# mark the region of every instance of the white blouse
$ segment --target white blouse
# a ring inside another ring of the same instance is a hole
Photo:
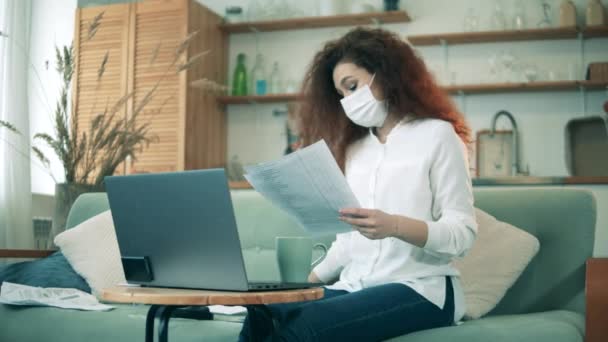
[[[380,209],[389,214],[396,214],[424,221],[428,224],[428,238],[425,246],[421,248],[396,238],[369,240],[357,231],[338,234],[325,259],[313,270],[321,281],[327,282],[339,276],[339,281],[328,288],[345,290],[350,292],[387,283],[402,283],[410,287],[440,308],[444,308],[446,283],[445,276],[452,276],[455,304],[455,321],[460,321],[465,311],[464,298],[457,271],[451,264],[452,258],[464,256],[475,240],[477,229],[474,213],[472,189],[465,146],[450,123],[436,119],[424,119],[407,122],[403,121],[394,127],[383,145],[372,132],[354,144],[347,151],[345,175],[348,182],[363,208]]]

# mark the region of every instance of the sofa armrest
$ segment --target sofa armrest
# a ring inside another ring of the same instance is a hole
[[[606,341],[605,339],[608,334],[608,326],[606,323],[606,317],[608,317],[608,258],[591,258],[587,260],[586,269],[586,342],[599,342]]]
[[[0,258],[43,258],[48,256],[57,251],[58,250],[38,250],[16,249],[0,249]]]

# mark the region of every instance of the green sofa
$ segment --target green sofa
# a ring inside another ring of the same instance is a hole
[[[584,309],[585,261],[592,256],[596,211],[594,198],[589,192],[563,189],[541,189],[511,190],[477,189],[475,193],[476,206],[507,222],[526,230],[538,238],[541,246],[540,251],[502,301],[487,317],[450,327],[423,331],[395,338],[390,341],[415,342],[419,341],[486,342],[521,341],[582,342],[584,338]],[[0,341],[129,341],[143,341],[145,317],[148,307],[144,305],[117,305],[115,310],[107,312],[85,312],[43,307],[18,308],[0,305]],[[272,250],[275,236],[298,235],[305,234],[286,215],[273,207],[253,190],[235,190],[232,195],[249,277],[254,280],[278,279],[278,273]],[[170,320],[169,341],[236,341],[242,323],[227,320],[199,321],[179,318]],[[106,194],[88,194],[80,197],[74,205],[68,217],[68,226],[73,226],[98,213],[108,209]],[[330,244],[331,237],[323,241]]]

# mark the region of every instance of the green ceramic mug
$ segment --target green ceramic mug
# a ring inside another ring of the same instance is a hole
[[[307,282],[308,276],[312,268],[321,262],[327,254],[327,247],[321,243],[313,244],[312,238],[306,237],[276,237],[276,256],[282,282],[299,282],[297,283]],[[314,249],[321,249],[324,253],[312,263],[312,253]]]

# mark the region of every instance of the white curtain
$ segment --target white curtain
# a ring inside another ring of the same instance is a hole
[[[0,248],[33,248],[34,244],[31,209],[32,196],[31,191],[29,138],[30,140],[27,92],[27,86],[29,59],[29,46],[31,11],[31,0],[0,0],[0,29],[3,35],[0,39],[0,119],[10,122],[21,132],[22,136],[15,135],[5,129],[0,129]]]

